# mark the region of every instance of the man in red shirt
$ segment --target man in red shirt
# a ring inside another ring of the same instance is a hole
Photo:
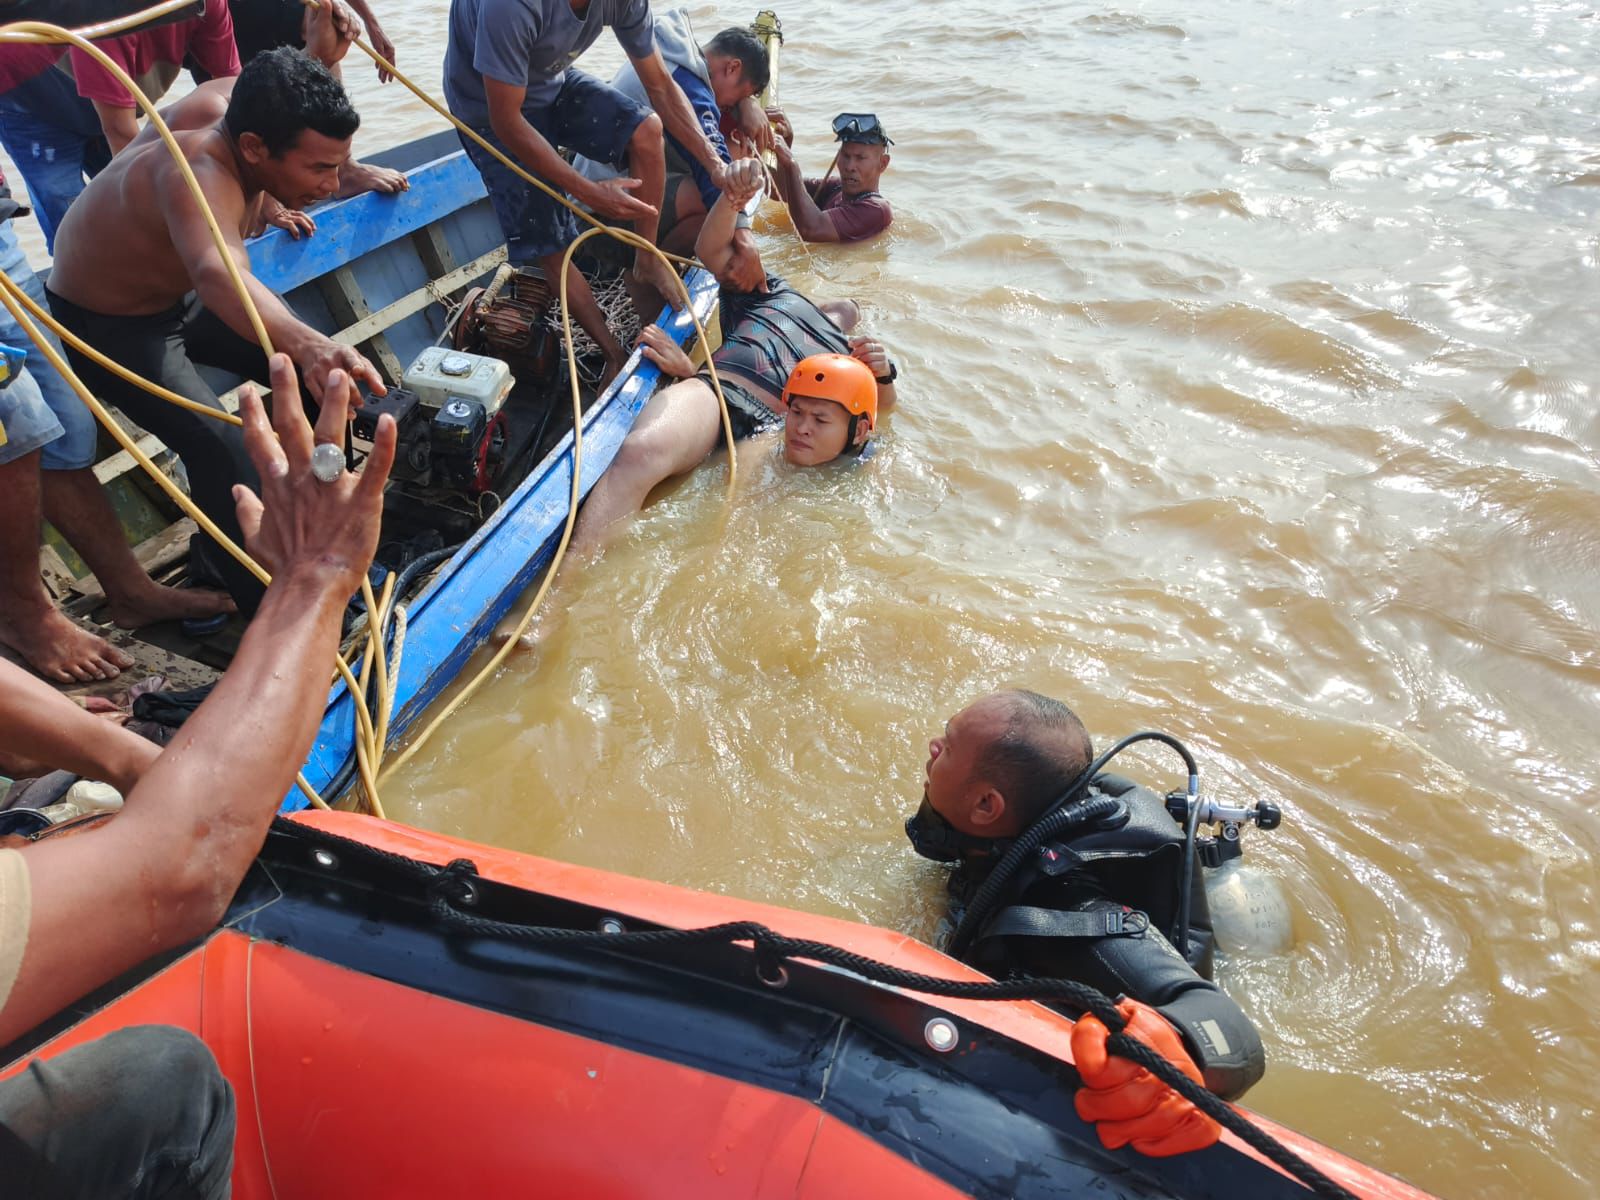
[[[99,48],[131,77],[140,90],[154,100],[166,94],[180,72],[187,56],[191,56],[213,77],[238,76],[241,66],[226,0],[208,0],[203,14],[190,20],[144,30],[99,43]],[[133,95],[91,55],[75,47],[68,56],[79,94],[93,104],[113,155],[117,153],[137,136],[140,111]]]
[[[133,98],[91,55],[61,46],[0,46],[0,140],[22,175],[52,254],[56,227],[89,178],[136,135],[138,111]],[[170,88],[187,53],[215,76],[235,76],[241,70],[226,0],[208,0],[204,13],[191,19],[95,43],[154,100]]]
[[[786,202],[798,233],[807,242],[855,242],[875,236],[889,227],[893,217],[889,202],[877,191],[882,175],[890,162],[888,147],[893,144],[874,114],[841,113],[832,124],[840,146],[836,159],[838,178],[805,178],[792,152],[793,129],[781,109],[768,109],[768,115],[779,137],[773,141],[777,165],[775,176],[781,198]]]

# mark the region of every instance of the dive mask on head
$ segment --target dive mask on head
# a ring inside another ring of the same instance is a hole
[[[832,127],[838,141],[888,146],[894,145],[875,114],[853,113],[841,113],[833,119]]]
[[[932,806],[925,796],[918,811],[905,821],[905,830],[915,852],[935,862],[956,863],[968,857],[990,857],[1002,854],[1009,846],[1012,839],[993,839],[964,834],[958,830]]]

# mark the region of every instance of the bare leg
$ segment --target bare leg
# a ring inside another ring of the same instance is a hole
[[[236,609],[227,593],[205,589],[177,589],[156,584],[141,567],[123,537],[119,522],[92,468],[42,472],[45,514],[90,567],[106,594],[112,618],[122,628],[135,628],[163,620],[207,616]]]
[[[692,257],[696,240],[708,212],[691,176],[669,177],[665,202],[669,208],[662,215],[659,245],[666,252]]]
[[[720,412],[714,392],[701,379],[687,379],[663,389],[647,403],[614,460],[593,488],[581,512],[571,546],[580,553],[599,544],[606,529],[620,519],[638,510],[654,486],[697,465],[714,449],[721,432]]]
[[[606,322],[605,316],[582,273],[572,264],[567,275],[568,303],[572,316],[602,351],[606,361],[606,367],[601,379],[600,391],[604,390],[617,375],[628,358],[628,353],[612,334]],[[539,262],[553,289],[558,289],[561,275],[563,252],[557,252],[541,257]]]
[[[629,171],[642,182],[634,194],[657,210],[656,214],[639,218],[634,224],[634,230],[642,238],[655,245],[662,222],[660,213],[666,177],[662,125],[659,116],[652,112],[635,130],[628,148]],[[637,249],[633,269],[634,279],[658,292],[661,301],[676,309],[681,307],[682,299],[671,267],[647,251]],[[650,306],[640,307],[641,298],[635,295],[635,307],[642,317]]]
[[[81,682],[113,678],[134,661],[103,639],[78,627],[57,608],[42,584],[38,564],[41,513],[40,454],[35,451],[0,467],[0,493],[6,500],[0,507],[0,641],[17,651],[39,673],[58,682]]]

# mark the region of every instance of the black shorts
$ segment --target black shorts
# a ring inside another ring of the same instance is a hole
[[[191,295],[165,312],[136,316],[106,315],[88,309],[46,291],[54,317],[91,346],[139,374],[203,406],[221,408],[216,394],[195,369],[198,362],[263,382],[267,380],[267,360],[259,345],[235,333]],[[88,386],[179,455],[187,473],[192,497],[202,510],[236,543],[243,544],[231,488],[239,482],[259,492],[259,481],[239,427],[199,415],[154,396],[108,372],[69,346],[66,357]],[[201,532],[190,543],[207,566],[218,576],[243,610],[253,611],[264,589],[251,573]]]
[[[594,161],[624,168],[629,141],[650,110],[592,76],[569,68],[556,99],[547,106],[523,109],[524,118],[554,147],[569,149]],[[578,236],[577,218],[563,205],[510,170],[472,140],[461,135],[462,145],[483,179],[506,241],[509,261],[519,266],[563,250]],[[516,158],[488,127],[474,130],[510,158]]]
[[[719,370],[718,377],[728,409],[729,418],[735,440],[740,441],[783,427],[784,417],[724,371]],[[712,387],[709,371],[701,371],[697,377]]]

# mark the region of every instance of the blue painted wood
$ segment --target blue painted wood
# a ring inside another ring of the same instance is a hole
[[[389,744],[396,744],[407,728],[441,694],[552,557],[568,513],[573,465],[573,438],[570,432],[479,531],[450,559],[408,609],[407,635],[398,673]],[[584,416],[580,491],[585,496],[613,459],[640,410],[655,390],[660,370],[635,351],[615,385]],[[354,702],[342,682],[334,687],[304,772],[308,782],[320,792],[339,774],[354,751]],[[710,274],[696,269],[687,276],[695,313],[708,321],[718,290]],[[682,346],[694,333],[689,313],[664,310],[657,322]],[[296,788],[286,796],[282,811],[297,811],[308,803]]]
[[[252,241],[248,246],[252,270],[259,281],[280,295],[322,276],[487,196],[482,179],[463,151],[458,151],[410,169],[411,189],[393,196],[367,193],[315,207],[312,213],[318,228],[313,235],[296,240],[287,231],[274,228]]]

